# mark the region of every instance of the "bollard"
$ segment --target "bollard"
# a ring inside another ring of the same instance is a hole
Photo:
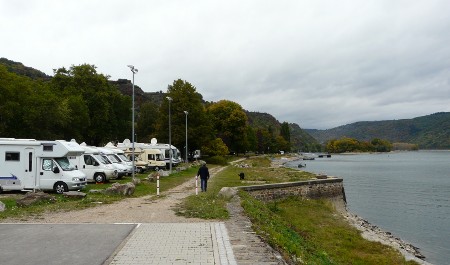
[[[160,188],[159,175],[157,175],[157,196],[159,196],[160,192]]]
[[[195,179],[195,183],[196,195],[198,195],[198,176],[196,176]]]

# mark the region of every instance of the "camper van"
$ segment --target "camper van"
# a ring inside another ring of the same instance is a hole
[[[124,151],[120,149],[115,146],[110,142],[104,147],[112,151],[115,155],[116,159],[118,159],[120,163],[126,166],[128,175],[131,175],[133,171],[133,164],[131,160],[127,158]]]
[[[116,178],[118,174],[117,171],[111,163],[107,159],[103,157],[97,149],[93,147],[86,146],[84,142],[79,146],[84,150],[84,154],[76,156],[69,156],[69,161],[75,165],[80,170],[86,175],[88,181],[94,181],[97,183],[102,183],[108,181],[109,179]]]
[[[114,152],[110,149],[103,147],[97,147],[101,155],[105,158],[116,168],[117,172],[117,178],[119,178],[119,179],[128,174],[128,166],[122,163],[122,162]]]
[[[43,190],[47,191],[52,190],[58,193],[62,193],[71,190],[78,190],[83,189],[86,185],[86,175],[70,163],[68,159],[69,156],[80,156],[85,152],[77,143],[67,142],[62,140],[52,141],[41,141],[30,139],[0,138],[0,192],[3,190]]]
[[[150,149],[146,148],[141,150],[143,151],[139,153],[140,160],[141,160],[148,163],[148,165],[149,169],[153,169],[157,171],[166,167],[166,163],[163,156],[161,151],[158,149]]]
[[[159,149],[163,154],[166,165],[166,169],[170,167],[170,156],[172,156],[172,166],[177,166],[181,161],[181,154],[179,150],[179,149],[172,145],[167,144],[157,143],[157,141],[155,138],[151,138],[151,143],[146,145],[148,147],[146,148]]]
[[[156,149],[161,151],[162,153],[162,157],[163,157],[166,164],[166,168],[169,168],[170,162],[170,151],[172,154],[172,165],[174,166],[178,165],[181,161],[181,157],[180,152],[175,146],[171,145],[169,148],[169,144],[161,144],[156,142],[158,141],[154,138],[152,138],[150,144],[144,143],[135,143],[135,150]],[[123,149],[123,150],[130,149],[131,151],[132,145],[132,144],[129,139],[125,139],[122,143],[118,143],[118,148]]]
[[[135,170],[140,173],[143,173],[149,169],[149,163],[145,161],[142,160],[140,155],[143,151],[143,150],[139,148],[135,148],[134,152],[135,166]],[[124,152],[124,153],[129,160],[132,161],[133,151],[133,149],[132,148],[128,148],[122,147],[125,149]]]

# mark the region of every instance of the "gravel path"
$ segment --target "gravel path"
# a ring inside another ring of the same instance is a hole
[[[167,223],[206,222],[202,219],[192,218],[187,218],[175,215],[175,213],[172,209],[184,198],[195,193],[195,178],[186,182],[172,189],[161,194],[160,199],[155,195],[146,196],[135,198],[127,198],[111,204],[99,205],[89,208],[77,211],[59,212],[44,213],[38,216],[20,220],[21,223],[115,223]],[[224,169],[223,167],[210,168],[211,177],[214,177],[214,175]],[[5,219],[0,221],[4,223],[13,223],[18,220]]]

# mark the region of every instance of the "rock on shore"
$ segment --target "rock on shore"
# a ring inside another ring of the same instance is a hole
[[[420,253],[419,248],[412,245],[393,235],[389,232],[384,231],[378,227],[369,223],[368,221],[347,211],[343,212],[344,218],[353,226],[362,232],[362,237],[370,241],[380,242],[381,243],[393,247],[401,252],[404,256],[406,260],[413,260],[418,263],[426,265],[430,265],[432,264],[424,260],[425,256]]]

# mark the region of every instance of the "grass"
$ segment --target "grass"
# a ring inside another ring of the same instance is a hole
[[[82,199],[71,199],[58,194],[52,193],[56,200],[53,202],[43,201],[27,207],[20,207],[16,205],[16,200],[21,197],[21,193],[13,192],[4,192],[0,199],[6,206],[6,210],[0,213],[0,219],[13,218],[24,221],[32,217],[37,218],[45,212],[60,212],[84,209],[85,208],[94,207],[100,204],[109,204],[126,198],[122,195],[111,195],[100,193],[90,193],[89,190],[103,190],[109,187],[116,182],[123,184],[131,181],[131,177],[126,177],[116,180],[112,180],[106,183],[96,184],[89,183],[83,191],[88,195]],[[160,177],[160,192],[166,191],[185,182],[190,178],[194,178],[198,168],[192,167],[186,170],[178,172],[173,172],[170,176],[164,177]],[[136,178],[140,179],[141,183],[136,186],[134,194],[130,197],[139,197],[149,195],[156,195],[156,182],[150,182],[145,179],[148,174],[136,174]]]
[[[253,228],[257,234],[294,264],[418,264],[412,261],[406,262],[403,256],[394,249],[376,242],[367,241],[361,237],[360,232],[346,222],[341,215],[336,212],[330,202],[326,200],[311,200],[294,197],[268,203],[264,203],[255,199],[245,192],[241,191],[240,195],[243,208],[252,221]],[[218,195],[221,188],[249,185],[253,182],[271,183],[304,180],[312,178],[314,174],[285,168],[271,168],[268,158],[253,158],[237,164],[253,166],[248,168],[242,168],[231,166],[222,171],[208,182],[208,192],[187,197],[177,210],[179,215],[208,219],[225,219],[229,217],[226,208],[227,201]],[[237,175],[241,172],[245,173],[245,181],[241,181]]]
[[[252,167],[243,168],[235,166],[230,166],[218,173],[208,181],[208,191],[205,193],[201,193],[197,196],[193,195],[187,197],[176,210],[177,214],[190,218],[192,217],[206,219],[227,219],[228,217],[226,206],[227,201],[218,195],[219,192],[222,187],[231,187],[253,185],[253,183],[276,183],[290,181],[296,181],[310,179],[313,175],[309,173],[292,169],[284,168],[270,168],[271,163],[269,159],[262,157],[256,157],[254,158],[246,159],[245,162],[237,163],[237,165],[245,166],[248,165]],[[242,172],[245,174],[245,180],[241,181],[238,174]]]

